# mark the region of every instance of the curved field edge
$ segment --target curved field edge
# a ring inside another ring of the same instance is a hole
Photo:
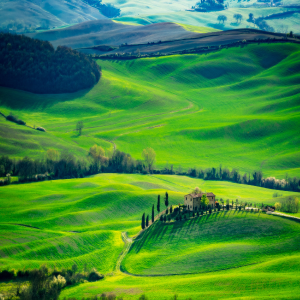
[[[86,263],[91,267],[95,267],[104,273],[108,273],[115,270],[117,259],[124,245],[120,234],[125,231],[132,237],[140,231],[141,217],[144,212],[151,215],[152,204],[156,205],[158,193],[162,196],[168,190],[170,197],[170,204],[175,205],[183,201],[183,196],[196,186],[204,190],[212,191],[219,197],[226,199],[256,202],[273,204],[275,200],[273,196],[274,190],[231,183],[201,180],[182,176],[161,175],[111,174],[101,174],[87,178],[50,181],[1,187],[0,234],[0,268],[13,267],[17,269],[30,268],[46,263],[50,267],[56,266],[61,268],[70,267],[75,261],[81,268]],[[296,193],[282,191],[282,197],[300,195]],[[33,226],[34,228],[19,225]]]
[[[267,262],[270,269],[264,270],[266,263],[261,263],[254,266],[248,266],[238,269],[234,269],[206,274],[183,275],[156,277],[137,277],[125,275],[119,275],[110,277],[106,277],[103,281],[96,283],[90,283],[64,290],[61,295],[61,300],[64,297],[89,297],[111,292],[130,300],[138,300],[141,294],[146,294],[151,299],[156,299],[161,300],[170,298],[176,294],[181,299],[191,298],[192,299],[239,299],[243,298],[250,299],[300,299],[296,296],[300,291],[298,283],[300,276],[297,268],[288,269],[290,265],[299,260],[299,255],[296,256],[286,257],[280,260],[275,259]],[[287,268],[284,267],[284,260],[287,264]]]
[[[293,221],[263,214],[238,211],[221,212],[223,211],[178,222],[157,222],[146,230],[141,238],[133,244],[128,254],[122,263],[121,269],[130,274],[155,276],[160,275],[169,275],[199,273],[204,273],[233,268],[254,264],[285,255],[298,252],[300,225]]]
[[[85,156],[92,144],[98,144],[111,152],[114,142],[119,149],[139,159],[144,148],[151,146],[157,153],[157,168],[163,168],[167,161],[173,164],[175,168],[206,167],[219,166],[236,167],[242,172],[251,172],[260,168],[265,175],[283,178],[287,172],[292,176],[299,176],[299,137],[298,133],[299,115],[299,45],[283,44],[269,45],[250,45],[244,48],[226,49],[206,55],[182,55],[126,61],[98,61],[103,70],[103,76],[100,82],[90,90],[67,95],[48,95],[42,98],[38,95],[1,88],[1,112],[7,115],[11,111],[29,124],[44,127],[49,132],[43,133],[24,128],[1,119],[0,133],[1,153],[21,157],[26,155],[38,157],[42,157],[47,149],[54,147],[61,152],[70,148],[77,156]],[[74,131],[77,120],[82,119],[85,127],[81,136],[76,135]]]

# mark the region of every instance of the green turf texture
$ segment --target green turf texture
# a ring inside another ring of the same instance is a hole
[[[179,222],[169,222],[165,223],[159,222],[149,228],[140,239],[134,243],[122,264],[122,269],[133,274],[151,275],[164,274],[183,274],[215,271],[263,262],[274,257],[280,258],[285,255],[290,255],[299,251],[300,235],[300,225],[294,221],[286,220],[279,220],[275,217],[252,212],[236,211],[225,211],[193,218]]]
[[[133,24],[147,25],[155,23],[168,22],[180,23],[194,26],[214,28],[217,30],[228,30],[246,28],[260,29],[253,23],[247,21],[251,12],[255,18],[264,17],[289,11],[298,11],[298,8],[270,7],[254,7],[252,4],[258,1],[255,0],[251,0],[251,2],[243,3],[231,1],[229,9],[221,11],[199,12],[180,10],[166,10],[155,3],[155,10],[150,9],[142,11],[137,15],[135,12],[131,11],[127,12],[123,10],[122,16],[116,18],[115,20]],[[292,31],[295,33],[300,33],[299,13],[287,16],[282,16],[272,19],[265,19],[268,25],[274,28],[275,32],[286,33],[283,31],[287,30],[287,32]],[[224,15],[228,18],[224,24],[219,22],[217,19],[219,15]],[[241,14],[243,18],[242,18],[241,22],[237,22],[234,16],[236,14]],[[189,9],[197,2],[193,2],[185,9]],[[288,3],[287,0],[285,5],[293,5],[293,3]],[[239,7],[241,5],[249,6],[243,8]],[[286,26],[286,30],[282,28],[282,25]],[[126,1],[125,5],[132,1]]]
[[[158,278],[152,277],[143,278],[114,273],[117,260],[124,246],[120,233],[126,231],[132,237],[140,231],[141,216],[144,212],[150,215],[152,205],[156,203],[158,193],[162,199],[165,191],[169,192],[171,205],[183,203],[183,196],[197,186],[203,190],[214,192],[218,198],[251,202],[272,204],[279,199],[273,197],[273,190],[225,182],[207,181],[182,176],[160,175],[99,174],[88,178],[50,181],[1,187],[0,236],[0,268],[30,269],[45,263],[48,267],[69,268],[75,261],[81,270],[86,263],[89,268],[95,267],[102,273],[107,275],[103,282],[84,284],[64,290],[62,296],[86,297],[107,292],[113,292],[119,295],[127,295],[125,299],[138,299],[139,295],[145,292],[153,299],[165,299],[177,292],[183,298],[208,295],[212,299],[224,298],[235,290],[234,286],[241,285],[240,296],[250,292],[253,296],[274,295],[277,300],[284,295],[288,298],[290,294],[289,289],[299,290],[295,283],[299,280],[298,267],[292,262],[299,261],[299,249],[294,245],[298,243],[300,224],[283,218],[240,212],[223,213],[202,219],[198,218],[173,224],[165,224],[157,223],[146,232],[146,237],[138,254],[134,251],[142,244],[135,243],[122,265],[129,271],[144,274],[153,274],[161,272],[163,266],[164,271],[182,273],[195,273],[211,271],[210,273],[185,276],[178,276]],[[208,287],[216,282],[217,279],[227,283],[221,284],[218,290],[211,291]],[[292,196],[299,196],[299,193],[280,191],[281,197]],[[260,280],[261,284],[254,288],[246,287],[249,280],[254,284]],[[152,249],[156,253],[157,259],[153,265],[150,258]],[[243,266],[229,271],[215,271],[220,269]],[[274,291],[271,287],[270,280],[277,283]],[[204,254],[205,260],[213,259],[206,265],[202,260]],[[156,243],[151,236],[158,232]],[[287,267],[283,273],[281,269],[283,264]],[[37,228],[24,227],[19,224],[32,226]],[[168,251],[168,257],[164,259],[165,251]],[[1,284],[3,288],[8,286]]]
[[[114,142],[118,149],[129,153],[140,160],[142,150],[147,147],[152,147],[157,153],[157,167],[162,168],[168,162],[186,170],[191,167],[218,167],[220,163],[224,167],[237,168],[242,172],[250,172],[261,169],[265,175],[284,179],[286,172],[291,176],[299,176],[300,157],[299,148],[299,118],[300,46],[292,44],[263,44],[227,49],[206,55],[183,55],[122,61],[98,61],[103,69],[103,79],[91,90],[65,95],[48,95],[42,96],[4,88],[0,88],[1,110],[5,115],[11,111],[29,124],[46,128],[47,133],[40,132],[8,122],[1,118],[0,135],[1,153],[17,157],[29,156],[43,158],[47,149],[54,148],[61,152],[68,150],[81,157],[86,157],[91,146],[95,143],[112,152]],[[77,120],[84,120],[83,136],[78,137],[74,130]]]
[[[8,267],[17,269],[37,267],[45,262],[50,267],[70,267],[74,261],[81,267],[86,263],[99,269],[104,273],[113,272],[117,258],[123,247],[121,232],[126,231],[132,235],[139,232],[142,212],[151,213],[152,204],[156,204],[157,195],[169,190],[171,204],[183,203],[183,196],[196,186],[206,190],[212,191],[219,197],[226,199],[273,204],[275,200],[272,196],[274,191],[256,187],[223,182],[206,181],[178,176],[162,176],[104,174],[84,179],[61,180],[1,187],[0,236],[0,251],[1,255],[0,264],[1,269]],[[299,194],[288,192],[282,192],[282,197]],[[37,228],[24,227],[19,224],[32,226]]]

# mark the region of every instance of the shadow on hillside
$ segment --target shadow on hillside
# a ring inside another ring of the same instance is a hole
[[[20,90],[12,89],[13,88],[0,87],[0,104],[8,108],[15,109],[30,109],[37,110],[42,109],[42,110],[52,106],[60,102],[72,101],[79,98],[84,98],[86,94],[88,94],[93,87],[91,88],[72,93],[56,94],[37,94]]]
[[[187,220],[178,221],[169,223],[170,222],[165,223],[160,221],[158,221],[153,225],[141,234],[138,240],[134,243],[134,247],[132,249],[135,253],[139,253],[143,246],[149,242],[153,244],[159,244],[161,240],[163,240],[166,235],[168,235],[166,238],[169,242],[174,244],[179,243],[178,237],[188,235],[192,235],[196,228],[205,224],[215,222],[221,221],[225,221],[233,217],[238,215],[241,217],[246,219],[249,213],[252,213],[247,211],[232,210],[227,211],[218,211],[210,214],[188,218]]]
[[[220,30],[222,30],[223,32],[225,24],[219,23],[221,24],[215,23],[208,23],[207,26],[213,28]]]

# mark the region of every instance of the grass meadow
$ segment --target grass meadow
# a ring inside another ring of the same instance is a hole
[[[205,55],[182,55],[121,61],[98,61],[103,70],[103,76],[99,83],[91,89],[72,94],[60,95],[37,95],[0,87],[0,111],[5,114],[12,112],[32,126],[41,126],[47,129],[47,133],[40,132],[8,122],[1,117],[0,135],[1,153],[17,157],[29,156],[42,158],[47,149],[54,148],[62,152],[68,150],[78,156],[85,157],[91,145],[98,144],[108,151],[113,150],[113,145],[140,160],[143,148],[152,147],[157,153],[156,168],[162,168],[168,162],[176,168],[180,166],[184,169],[191,167],[218,167],[221,163],[223,167],[238,168],[242,173],[260,169],[268,176],[284,178],[286,173],[292,176],[298,176],[300,163],[298,130],[299,126],[299,56],[300,46],[293,44],[264,44],[228,49]],[[83,134],[79,137],[74,130],[78,120],[82,120],[84,124]]]
[[[177,292],[179,299],[204,297],[206,299],[226,299],[238,297],[284,299],[295,299],[291,290],[298,293],[299,289],[299,223],[278,217],[255,213],[237,212],[223,212],[179,222],[163,223],[159,221],[145,231],[133,245],[122,263],[121,269],[137,275],[156,275],[179,274],[175,276],[151,277],[130,276],[116,270],[116,264],[124,245],[120,234],[125,231],[133,238],[140,230],[141,216],[144,212],[151,215],[151,206],[156,205],[158,193],[162,199],[165,191],[169,192],[170,204],[175,205],[183,202],[183,196],[196,186],[203,190],[215,192],[217,198],[273,204],[276,200],[273,196],[274,190],[226,182],[208,181],[181,176],[161,175],[152,175],[100,174],[89,178],[51,181],[6,186],[1,188],[0,235],[0,269],[13,268],[17,270],[34,268],[42,264],[60,269],[70,267],[75,261],[81,270],[85,264],[90,268],[95,267],[106,276],[104,280],[94,283],[86,283],[64,289],[60,297],[87,297],[106,292],[113,292],[127,299],[137,299],[144,292],[152,299],[167,299]],[[281,197],[299,194],[281,191]],[[8,289],[10,283],[0,283],[0,289]]]

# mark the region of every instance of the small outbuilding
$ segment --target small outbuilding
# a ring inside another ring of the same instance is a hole
[[[202,193],[195,193],[189,194],[184,196],[184,204],[186,207],[186,209],[191,211],[195,210],[199,210],[201,206],[201,200],[203,195],[206,195],[209,201],[209,205],[213,208],[215,208],[215,204],[216,200],[215,201],[215,196],[212,192],[204,193],[200,192]]]

